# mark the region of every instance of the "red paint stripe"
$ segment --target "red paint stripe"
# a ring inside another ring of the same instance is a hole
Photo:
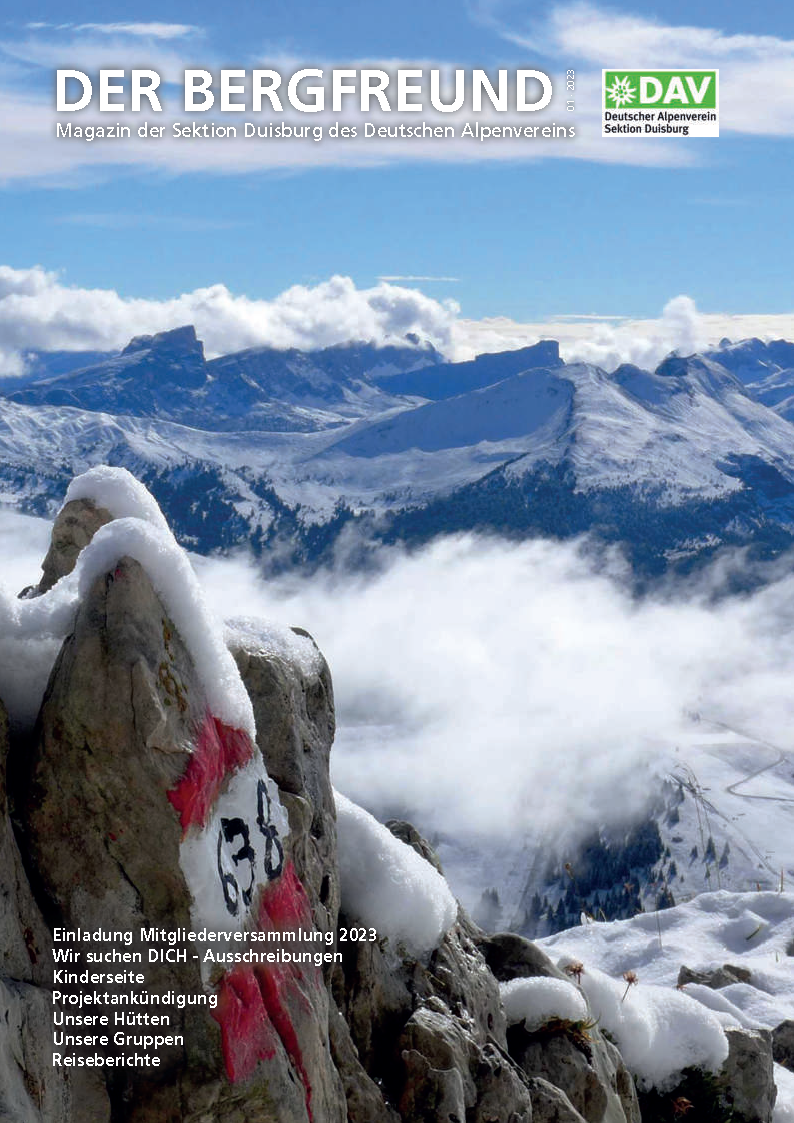
[[[223,1059],[228,1077],[233,1082],[244,1080],[251,1076],[260,1060],[272,1059],[277,1052],[278,1035],[267,1013],[259,985],[252,968],[248,965],[242,965],[223,977],[218,988],[218,1005],[212,1012],[212,1017],[220,1024]]]
[[[256,967],[256,975],[265,1009],[282,1042],[285,1049],[304,1086],[306,1107],[309,1120],[313,1121],[311,1082],[303,1058],[299,1039],[293,1023],[290,1007],[296,1003],[304,1004],[311,1017],[311,1008],[299,986],[300,969],[295,964]]]
[[[194,750],[182,778],[168,793],[169,800],[179,814],[183,833],[192,825],[205,826],[211,806],[215,801],[226,776],[239,768],[254,756],[254,747],[248,733],[231,727],[207,712],[199,730]]]
[[[291,1010],[300,1009],[311,1018],[312,1006],[301,986],[305,976],[297,964],[279,965],[243,965],[226,974],[218,985],[218,1006],[211,1012],[221,1029],[221,1045],[225,1068],[230,1081],[238,1082],[251,1077],[260,1061],[274,1058],[280,1040],[304,1086],[308,1120],[313,1121],[311,1084]],[[193,824],[203,829],[226,776],[243,766],[254,755],[254,747],[247,733],[232,728],[208,713],[201,726],[185,773],[167,797],[179,815],[183,833]],[[262,890],[258,919],[260,929],[281,931],[312,928],[312,915],[309,900],[291,862],[287,861],[280,877]]]
[[[299,1035],[294,1023],[294,1014],[300,1011],[308,1021],[314,1016],[311,1003],[301,984],[317,984],[317,979],[307,979],[299,964],[260,964],[253,967],[237,968],[223,978],[218,988],[219,1002],[213,1015],[221,1028],[223,1057],[228,1077],[233,1083],[250,1077],[260,1060],[273,1058],[275,1051],[274,1042],[280,1041],[303,1084],[308,1118],[313,1121],[311,1081],[304,1061]],[[286,931],[312,928],[311,910],[308,898],[291,861],[286,861],[281,877],[266,886],[261,895],[257,928],[264,931]]]
[[[312,915],[309,900],[291,861],[286,861],[281,876],[276,880],[268,883],[262,894],[259,917],[259,929],[264,930],[272,930],[280,931],[312,928]]]

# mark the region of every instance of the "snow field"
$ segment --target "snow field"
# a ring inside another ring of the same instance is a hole
[[[794,894],[769,892],[737,893],[722,891],[702,894],[671,909],[608,923],[590,922],[539,941],[544,950],[563,965],[575,960],[585,964],[580,981],[593,1017],[614,1036],[630,1069],[647,1085],[666,1087],[683,1067],[694,1064],[704,1068],[719,1067],[725,1027],[773,1028],[794,1015],[794,961],[788,951],[794,940]],[[676,991],[679,968],[684,964],[695,970],[709,970],[729,963],[749,970],[750,982],[734,983],[716,990],[697,983]],[[775,1070],[778,1089],[774,1123],[794,1122],[794,1076],[778,1065]],[[620,1002],[626,984],[620,978],[626,971],[636,971],[637,983]]]

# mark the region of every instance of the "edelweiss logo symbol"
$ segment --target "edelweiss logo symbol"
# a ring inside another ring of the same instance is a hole
[[[635,98],[637,91],[627,76],[621,78],[616,76],[613,81],[611,86],[606,89],[606,96],[617,109],[631,103]]]

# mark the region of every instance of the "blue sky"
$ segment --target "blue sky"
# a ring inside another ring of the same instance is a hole
[[[367,289],[386,275],[448,278],[405,283],[437,299],[453,298],[469,318],[500,316],[523,322],[579,313],[652,318],[675,294],[686,293],[706,312],[788,314],[793,310],[787,263],[794,257],[790,185],[794,103],[794,14],[782,5],[697,2],[618,6],[409,0],[394,6],[359,2],[234,5],[234,19],[220,19],[216,3],[138,3],[132,28],[127,5],[73,3],[65,26],[62,5],[37,3],[23,21],[0,26],[0,175],[0,262],[19,271],[37,264],[59,272],[63,283],[158,300],[217,283],[254,299],[272,299],[293,283],[310,286],[340,273]],[[262,65],[264,60],[294,60],[295,65],[355,65],[357,60],[430,60],[464,67],[539,66],[558,79],[569,65],[582,75],[575,119],[581,138],[546,148],[538,159],[529,145],[505,159],[479,148],[427,157],[407,146],[376,163],[366,159],[271,164],[266,153],[251,165],[229,166],[221,154],[197,152],[191,160],[108,162],[108,147],[82,159],[87,147],[54,140],[53,77],[57,65],[87,69],[104,58],[157,68],[187,65]],[[718,140],[600,141],[594,77],[602,65],[695,65],[721,67],[722,135]]]

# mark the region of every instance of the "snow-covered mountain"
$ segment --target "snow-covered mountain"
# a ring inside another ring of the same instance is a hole
[[[794,344],[783,340],[766,343],[758,339],[749,339],[733,345],[724,339],[719,350],[709,356],[730,370],[745,383],[751,395],[789,420],[794,420]]]
[[[691,730],[659,754],[647,780],[648,796],[644,812],[634,805],[622,820],[618,807],[612,817],[583,831],[580,823],[571,823],[554,838],[534,836],[531,832],[496,848],[464,844],[458,839],[440,839],[438,849],[448,876],[463,901],[487,927],[506,926],[532,937],[544,936],[578,924],[583,913],[599,921],[627,918],[685,902],[702,893],[723,890],[734,892],[771,891],[794,887],[794,768],[791,753],[754,735],[693,714]]]
[[[41,514],[57,505],[70,475],[102,461],[131,468],[153,488],[185,542],[203,551],[252,540],[255,550],[279,543],[279,558],[309,562],[325,556],[344,527],[355,526],[363,540],[420,542],[444,530],[496,530],[520,535],[592,533],[605,541],[621,543],[638,566],[655,573],[728,544],[751,544],[771,554],[794,542],[794,426],[787,415],[789,372],[794,370],[794,343],[728,342],[707,356],[671,357],[652,372],[625,365],[611,374],[587,363],[564,364],[553,341],[464,363],[444,363],[438,353],[414,340],[384,350],[362,342],[308,353],[257,348],[207,361],[193,328],[134,339],[120,354],[64,371],[64,359],[37,356],[27,376],[0,385],[0,484],[5,501]],[[199,490],[211,496],[211,512],[196,507]]]
[[[50,369],[45,377],[26,378],[23,387],[16,380],[5,396],[20,404],[70,406],[85,410],[167,420],[210,431],[260,430],[301,432],[329,428],[404,402],[374,385],[373,377],[440,361],[435,350],[413,346],[378,349],[365,345],[333,347],[316,354],[260,347],[208,361],[192,325],[168,332],[134,338],[119,355],[100,357],[100,361],[58,373]],[[46,366],[38,356],[33,366],[34,373]]]

